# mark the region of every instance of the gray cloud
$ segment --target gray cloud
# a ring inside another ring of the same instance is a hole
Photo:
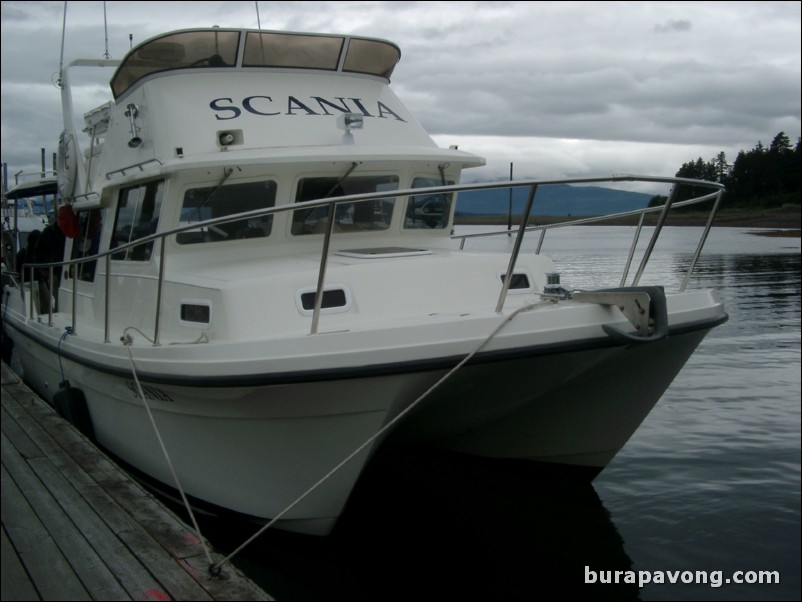
[[[670,20],[663,23],[654,25],[654,31],[658,33],[685,32],[692,30],[692,22],[686,19],[680,19],[678,20]]]
[[[556,173],[593,175],[623,171],[671,176],[682,163],[701,155],[708,159],[723,149],[730,157],[784,130],[794,142],[800,134],[800,2],[491,2],[260,2],[262,28],[351,33],[391,39],[402,48],[402,59],[393,77],[392,88],[438,141],[458,140],[464,150],[487,155],[491,168],[503,172],[515,149],[525,149]],[[9,2],[2,3],[2,155],[13,171],[38,167],[39,147],[54,149],[61,128],[58,90],[50,83],[58,70],[62,2]],[[166,30],[209,25],[257,27],[254,2],[195,2],[189,11],[182,2],[110,3],[108,7],[109,51],[119,59],[129,47],[129,32],[136,43]],[[103,57],[103,2],[69,3],[66,58]],[[95,80],[85,93],[99,104],[102,81]],[[632,168],[621,169],[628,158]]]

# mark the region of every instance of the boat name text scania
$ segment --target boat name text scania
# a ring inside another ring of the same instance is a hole
[[[288,96],[286,101],[283,105],[273,101],[272,97],[264,95],[253,95],[243,98],[239,104],[229,97],[223,97],[212,100],[209,104],[210,108],[217,113],[214,117],[218,120],[228,120],[237,118],[242,115],[242,109],[255,115],[265,116],[292,115],[300,114],[310,116],[326,115],[331,116],[336,114],[328,110],[333,109],[341,114],[348,113],[360,113],[366,117],[386,118],[390,116],[399,121],[407,122],[381,101],[376,101],[374,113],[370,112],[361,99],[353,98],[335,97],[336,102],[318,96],[310,97],[313,102],[306,104],[293,96]],[[286,112],[274,110],[285,106]],[[319,110],[314,110],[311,105]]]

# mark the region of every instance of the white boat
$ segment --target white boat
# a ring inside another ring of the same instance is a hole
[[[471,252],[471,242],[451,236],[458,190],[504,187],[508,183],[459,184],[461,170],[484,164],[483,159],[455,148],[439,149],[388,86],[401,51],[391,42],[360,37],[211,28],[173,32],[139,44],[122,61],[78,60],[69,66],[117,66],[110,83],[114,100],[84,115],[90,143],[81,145],[75,132],[68,71],[62,74],[64,117],[59,156],[61,196],[76,214],[81,234],[67,241],[57,311],[37,312],[26,284],[16,281],[4,298],[3,313],[27,382],[51,401],[65,379],[85,396],[92,432],[104,449],[167,486],[174,483],[144,406],[147,401],[184,490],[194,500],[264,520],[280,517],[278,528],[325,535],[335,524],[364,465],[379,446],[393,440],[491,458],[518,459],[592,479],[621,449],[707,333],[727,317],[714,291],[686,289],[664,294],[662,288],[637,286],[652,247],[651,243],[632,282],[612,290],[570,292],[559,284],[550,258],[520,249],[527,227],[517,230],[511,253]],[[528,192],[527,217],[539,187],[558,182],[519,181]],[[350,459],[297,504],[291,503],[351,455]],[[715,199],[721,197],[721,185],[695,182]],[[675,203],[673,195],[660,212],[660,224]],[[642,178],[654,182],[690,184],[680,179]],[[628,178],[565,180],[584,183]]]

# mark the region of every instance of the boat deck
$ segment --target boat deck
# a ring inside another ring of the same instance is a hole
[[[195,535],[181,522],[23,384],[7,366],[2,363],[2,600],[272,600],[269,596],[229,564],[224,569],[221,578],[209,578],[207,558]],[[218,563],[222,557],[212,551],[212,559]]]

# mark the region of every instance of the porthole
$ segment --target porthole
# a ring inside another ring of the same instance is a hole
[[[520,293],[533,292],[533,288],[531,282],[531,280],[526,272],[519,272],[517,271],[512,274],[510,285],[508,291],[511,292]],[[503,286],[506,276],[506,271],[498,274]]]
[[[342,285],[329,285],[324,288],[321,305],[321,313],[342,313],[348,311],[351,306],[351,296],[348,288]],[[316,287],[307,287],[296,292],[296,304],[297,308],[302,315],[313,315],[316,292]]]

